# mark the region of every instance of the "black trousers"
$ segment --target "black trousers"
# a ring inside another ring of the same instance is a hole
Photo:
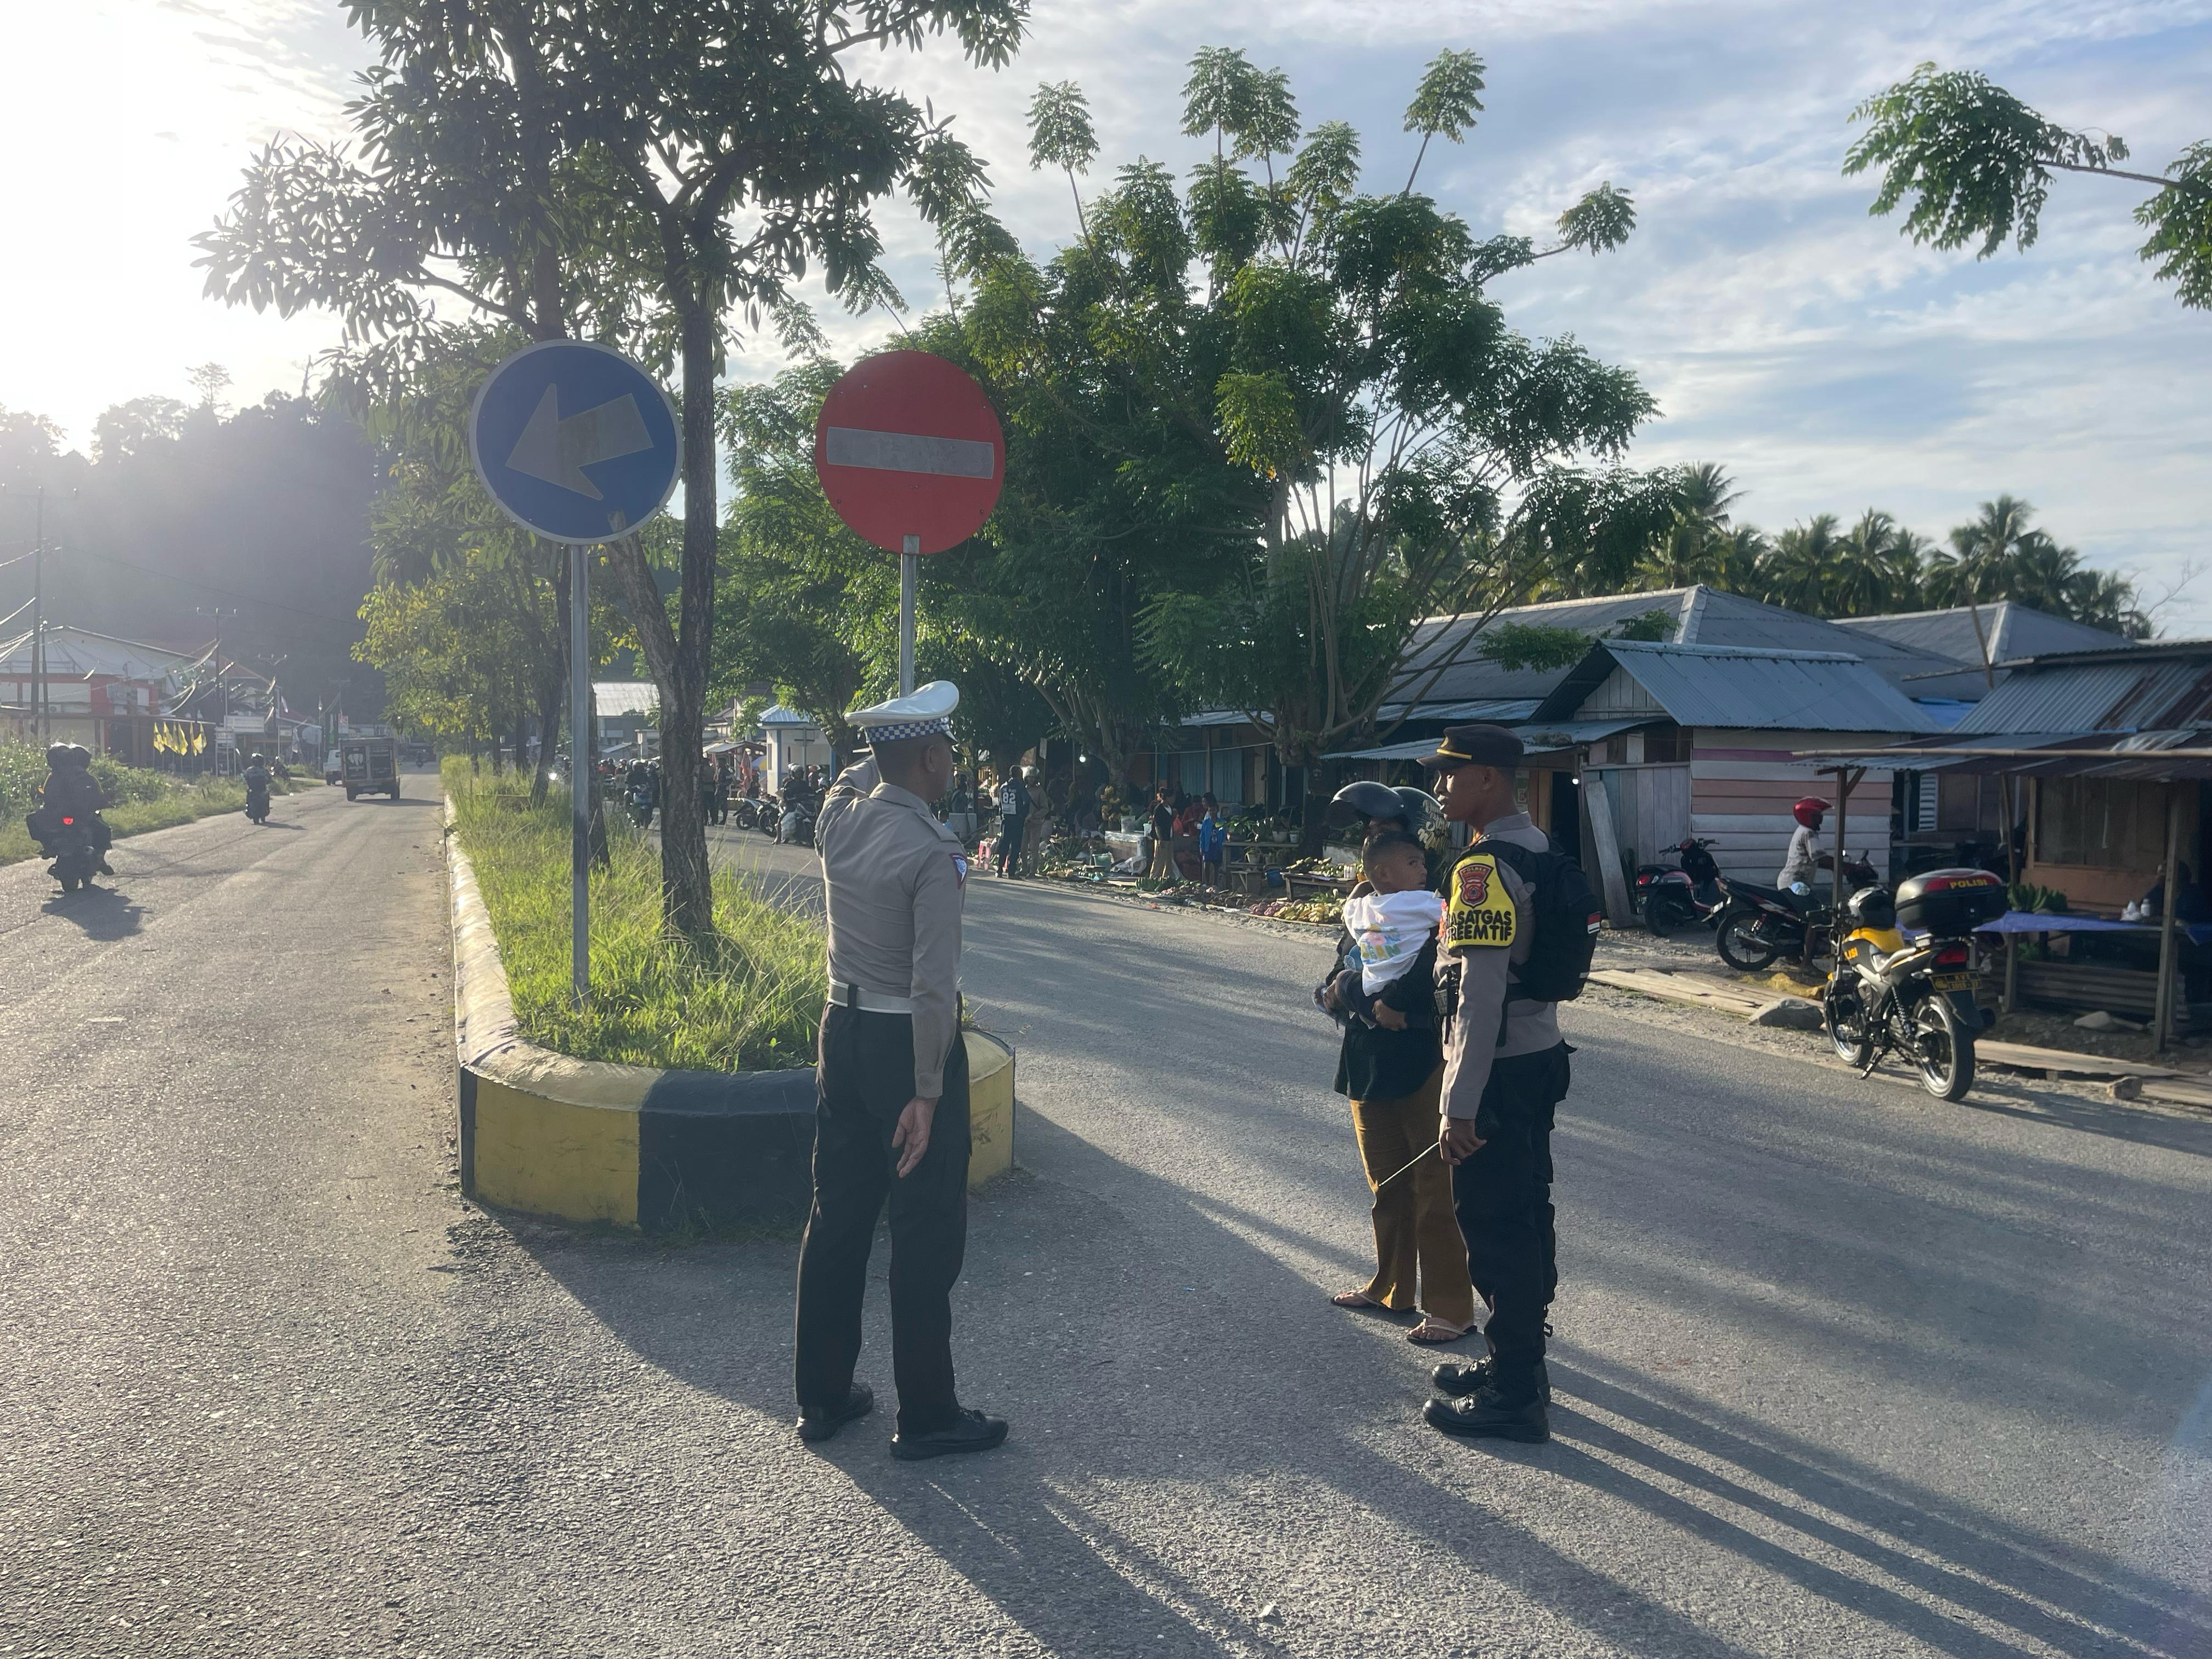
[[[889,1196],[893,1360],[900,1433],[927,1434],[951,1425],[959,1410],[951,1352],[951,1291],[963,1263],[970,1137],[968,1063],[963,1042],[956,1038],[948,1056],[927,1152],[908,1176],[897,1179],[891,1140],[900,1115],[914,1094],[913,1036],[910,1016],[866,1012],[834,1004],[825,1010],[819,1036],[813,1201],[800,1253],[796,1316],[796,1394],[802,1410],[834,1408],[848,1398],[862,1340],[862,1304],[876,1223]]]
[[[1468,1248],[1470,1274],[1475,1289],[1491,1311],[1484,1334],[1502,1378],[1512,1382],[1529,1375],[1545,1352],[1544,1321],[1557,1289],[1556,1218],[1550,1191],[1554,1174],[1549,1146],[1557,1104],[1567,1093],[1570,1079],[1569,1048],[1563,1042],[1550,1050],[1495,1060],[1478,1109],[1477,1130],[1486,1145],[1453,1168],[1454,1208]]]
[[[995,868],[997,873],[1003,876],[1007,872],[1012,854],[1015,874],[1019,874],[1018,852],[1026,830],[1026,813],[1002,818],[995,851]]]

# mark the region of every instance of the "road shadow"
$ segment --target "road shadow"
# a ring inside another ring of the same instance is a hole
[[[1375,1563],[1340,1559],[1341,1540],[1383,1533],[1392,1566],[1352,1614],[1366,1651],[1414,1651],[1392,1619],[1457,1620],[1458,1604],[1419,1586],[1466,1582],[1471,1602],[1516,1613],[1511,1638],[1553,1651],[1601,1636],[1609,1650],[1676,1659],[1735,1659],[1771,1648],[1729,1632],[1800,1638],[1833,1625],[1838,1650],[1883,1635],[1953,1659],[2002,1659],[2027,1638],[2076,1652],[2112,1632],[2132,1651],[2179,1659],[2212,1649],[2208,1608],[2187,1589],[2085,1543],[2027,1528],[1849,1450],[1850,1425],[1820,1444],[1672,1388],[1660,1376],[1571,1343],[1559,1349],[1553,1443],[1535,1448],[1449,1442],[1417,1421],[1429,1363],[1391,1328],[1344,1316],[1218,1204],[1120,1161],[1024,1112],[1020,1144],[1051,1178],[1020,1172],[977,1195],[957,1316],[963,1397],[1011,1418],[1013,1437],[999,1453],[914,1467],[891,1462],[884,1240],[878,1240],[861,1375],[878,1388],[879,1415],[816,1451],[790,1441],[782,1456],[823,1459],[1050,1653],[1265,1654],[1302,1615],[1285,1540],[1307,1538],[1333,1577],[1373,1578]],[[679,1251],[519,1231],[516,1242],[629,1349],[670,1376],[773,1421],[788,1421],[793,1245],[751,1244]],[[1268,1233],[1324,1258],[1337,1247],[1279,1215]],[[1497,1651],[1464,1626],[1462,1648],[1425,1623],[1425,1651]],[[1182,1493],[1168,1526],[1131,1492]],[[1569,1269],[1613,1292],[1611,1264],[1581,1257]],[[1339,1184],[1355,1203],[1348,1135]],[[1282,1627],[1257,1621],[1267,1602],[1280,1602]]]
[[[73,894],[55,893],[40,907],[42,914],[72,923],[91,939],[106,942],[129,938],[141,931],[144,910],[118,889],[93,885]]]

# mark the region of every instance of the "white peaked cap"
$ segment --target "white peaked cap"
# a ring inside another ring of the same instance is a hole
[[[960,691],[951,682],[938,681],[921,685],[911,693],[848,714],[848,722],[867,736],[872,744],[899,741],[939,733],[950,733],[950,717],[958,706]]]

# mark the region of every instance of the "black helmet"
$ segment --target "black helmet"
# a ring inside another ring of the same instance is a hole
[[[70,758],[70,745],[64,742],[57,742],[49,745],[46,751],[46,759],[50,769],[59,770]]]
[[[1360,820],[1403,822],[1413,827],[1412,809],[1402,796],[1411,795],[1428,799],[1417,790],[1396,790],[1374,781],[1358,781],[1343,787],[1333,798],[1325,814],[1325,823],[1333,828],[1343,828]]]
[[[1847,913],[1856,926],[1878,931],[1893,929],[1898,922],[1893,892],[1886,887],[1876,885],[1863,889],[1852,894],[1846,904]]]
[[[249,757],[249,764],[255,765],[263,765],[266,764],[264,757],[257,751]]]
[[[1417,836],[1425,838],[1435,830],[1447,823],[1440,802],[1431,793],[1412,786],[1400,786],[1391,791],[1402,802],[1408,830]]]

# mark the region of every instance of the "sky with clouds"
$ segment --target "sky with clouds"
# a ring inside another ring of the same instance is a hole
[[[1178,134],[1184,64],[1200,45],[1234,46],[1288,72],[1306,123],[1346,118],[1362,131],[1370,183],[1395,185],[1413,157],[1401,113],[1424,63],[1443,46],[1474,47],[1489,64],[1485,114],[1461,147],[1431,149],[1423,185],[1477,229],[1543,235],[1559,210],[1601,179],[1634,193],[1640,222],[1627,247],[1597,260],[1568,255],[1503,279],[1493,290],[1518,328],[1569,334],[1641,374],[1663,407],[1635,446],[1638,462],[1720,461],[1745,490],[1738,515],[1773,529],[1816,512],[1882,507],[1934,536],[2003,489],[2028,497],[2054,534],[2161,595],[2193,560],[2211,566],[2212,314],[2185,311],[2136,258],[2137,185],[2062,177],[2035,249],[1984,261],[1917,249],[1865,211],[1872,182],[1838,176],[1851,106],[1926,60],[1983,70],[2057,121],[2122,133],[2147,172],[2212,131],[2212,0],[1967,0],[1942,9],[1881,0],[1036,0],[1030,44],[1007,72],[975,71],[947,47],[868,60],[858,70],[931,98],[991,165],[1000,216],[1041,255],[1073,230],[1065,183],[1028,170],[1023,112],[1037,82],[1076,79],[1089,95],[1103,146],[1098,173],[1141,154],[1188,168],[1201,147]],[[337,337],[328,317],[280,319],[204,301],[189,240],[219,213],[251,151],[282,129],[337,137],[352,77],[368,59],[335,0],[75,0],[15,8],[0,28],[15,69],[0,110],[0,220],[16,233],[0,275],[0,405],[50,415],[83,447],[100,409],[143,392],[186,396],[185,368],[212,359],[230,368],[235,401],[299,387],[307,360]],[[881,215],[897,280],[918,305],[934,292],[928,236],[895,204]],[[2166,633],[2212,636],[2212,568],[2160,614]],[[889,321],[823,311],[840,351],[854,355],[890,334]],[[781,359],[766,341],[741,348],[733,375],[769,375]]]

